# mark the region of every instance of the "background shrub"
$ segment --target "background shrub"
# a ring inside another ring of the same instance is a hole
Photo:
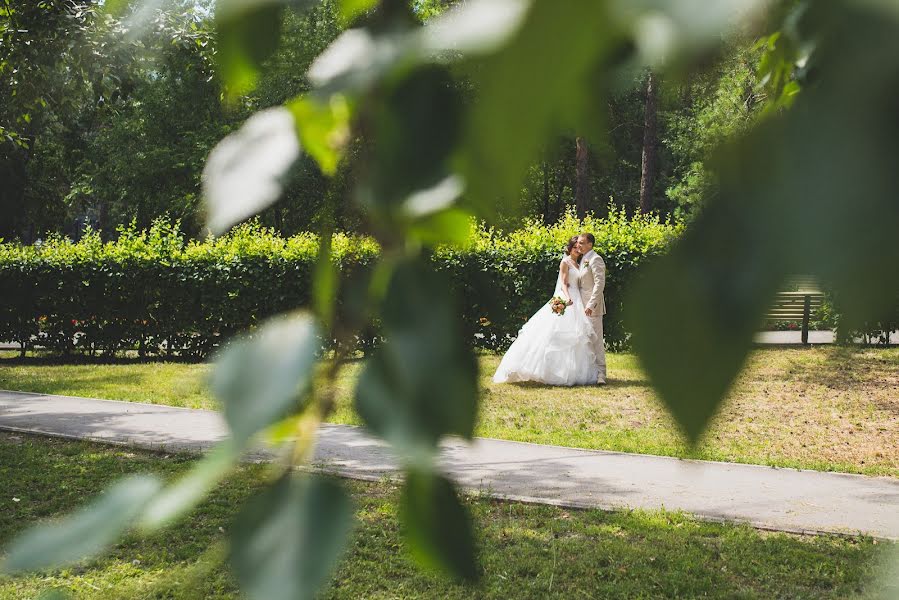
[[[158,219],[147,231],[120,227],[116,241],[104,243],[96,232],[89,232],[78,242],[55,236],[39,245],[0,244],[0,289],[5,290],[0,312],[0,339],[30,345],[34,342],[60,352],[112,353],[135,348],[143,355],[160,354],[201,358],[234,333],[252,327],[269,316],[309,304],[310,280],[317,256],[318,236],[307,233],[285,238],[255,223],[240,226],[224,237],[185,242],[177,224]],[[441,247],[429,257],[435,269],[446,272],[459,298],[468,336],[475,347],[493,350],[506,349],[522,325],[552,294],[563,247],[571,235],[590,230],[596,237],[596,249],[604,258],[608,271],[606,294],[608,313],[605,322],[606,344],[614,350],[625,346],[629,337],[621,322],[622,289],[636,276],[641,262],[663,252],[682,227],[647,216],[630,217],[612,208],[608,217],[579,220],[569,213],[551,227],[534,222],[507,234],[472,223],[468,242],[461,247]],[[370,238],[337,234],[333,240],[334,258],[343,278],[342,313],[359,311],[360,288],[350,284],[364,273],[378,255],[380,247]],[[375,326],[359,342],[363,350],[378,342]]]

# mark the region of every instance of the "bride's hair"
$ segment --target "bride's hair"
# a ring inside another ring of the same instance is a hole
[[[566,246],[565,254],[569,256],[576,245],[578,241],[579,236],[575,235],[576,236],[571,237]]]

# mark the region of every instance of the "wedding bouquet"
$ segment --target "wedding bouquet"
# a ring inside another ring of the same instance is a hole
[[[563,298],[558,296],[554,296],[549,302],[552,311],[557,315],[563,315],[568,304],[568,302]]]

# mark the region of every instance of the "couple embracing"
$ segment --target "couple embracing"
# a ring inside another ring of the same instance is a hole
[[[521,329],[517,338],[503,358],[493,380],[497,383],[531,381],[563,386],[605,384],[606,370],[602,318],[605,313],[604,291],[606,271],[604,261],[593,249],[595,238],[590,232],[570,238],[559,266],[559,273],[553,299],[539,310]]]

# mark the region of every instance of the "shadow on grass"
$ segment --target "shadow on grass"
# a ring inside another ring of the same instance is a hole
[[[13,366],[17,365],[44,366],[107,364],[119,364],[123,365],[138,364],[169,363],[196,364],[207,362],[208,359],[201,359],[192,357],[170,356],[150,356],[146,357],[132,356],[118,356],[100,355],[94,356],[79,354],[66,355],[46,352],[30,353],[22,358],[17,351],[0,350],[0,366]]]
[[[536,382],[517,382],[502,384],[512,386],[516,388],[530,390],[543,390],[547,391],[556,390],[562,391],[571,390],[587,390],[591,391],[641,389],[652,388],[647,378],[618,378],[612,377],[607,379],[606,384],[595,384],[568,386],[553,385]]]
[[[884,348],[882,352],[873,351],[869,348],[864,348],[853,346],[835,346],[827,349],[825,359],[819,362],[803,365],[800,372],[795,375],[800,382],[822,385],[836,390],[865,389],[886,389],[895,387],[899,381],[899,356]]]

